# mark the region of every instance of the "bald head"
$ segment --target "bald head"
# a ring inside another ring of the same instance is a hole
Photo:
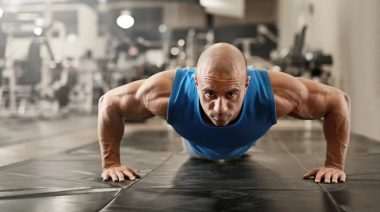
[[[220,76],[227,75],[235,75],[238,77],[246,77],[246,68],[247,66],[245,58],[241,51],[233,45],[226,43],[218,43],[209,47],[205,50],[201,54],[197,63],[197,75],[205,76],[214,75]]]
[[[197,71],[194,78],[200,99],[200,104],[204,112],[208,124],[219,126],[225,126],[235,120],[236,120],[241,110],[245,94],[249,84],[249,78],[246,71],[246,61],[241,51],[232,45],[225,43],[219,43],[211,46],[202,53],[197,64]]]

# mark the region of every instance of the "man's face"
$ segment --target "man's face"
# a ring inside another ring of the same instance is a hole
[[[219,75],[219,76],[211,74],[204,75],[202,74],[197,74],[195,78],[197,86],[198,93],[200,97],[200,103],[208,119],[210,120],[206,120],[216,126],[226,126],[237,118],[241,110],[246,90],[249,82],[249,78],[245,76],[243,77],[233,73],[226,75]]]

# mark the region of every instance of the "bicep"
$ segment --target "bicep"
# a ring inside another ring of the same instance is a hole
[[[152,114],[145,106],[136,96],[136,94],[144,82],[146,80],[139,80],[113,89],[107,92],[103,97],[103,102],[100,106],[99,110],[106,110],[110,109],[124,117],[133,118],[148,118],[153,116]]]
[[[168,71],[164,71],[156,74],[146,80],[139,90],[136,95],[137,99],[154,115],[165,119],[167,115],[167,110],[169,102],[169,99],[174,78],[175,70],[170,70]]]

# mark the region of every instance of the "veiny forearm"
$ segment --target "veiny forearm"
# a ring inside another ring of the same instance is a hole
[[[120,165],[120,145],[124,132],[124,127],[123,118],[121,114],[116,110],[111,107],[113,106],[104,105],[107,103],[100,101],[99,107],[98,122],[98,130],[99,142],[101,150],[102,158],[102,168],[108,168],[114,165]]]
[[[323,125],[324,133],[327,142],[327,146],[325,166],[332,166],[343,170],[348,146],[350,138],[350,102],[348,96],[344,95],[336,99],[334,106],[329,113],[325,116]]]

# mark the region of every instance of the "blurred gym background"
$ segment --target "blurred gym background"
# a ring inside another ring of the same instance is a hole
[[[380,1],[374,0],[361,1],[349,0],[192,0],[3,0],[0,4],[0,113],[1,125],[6,125],[14,120],[33,120],[43,120],[47,123],[60,121],[73,117],[84,116],[96,116],[98,98],[110,89],[138,79],[143,79],[161,71],[181,66],[194,66],[201,52],[210,45],[217,42],[227,42],[236,45],[245,55],[249,64],[308,78],[340,88],[350,95],[352,103],[352,131],[368,137],[380,140],[380,116],[378,112],[380,105],[380,38]]]

